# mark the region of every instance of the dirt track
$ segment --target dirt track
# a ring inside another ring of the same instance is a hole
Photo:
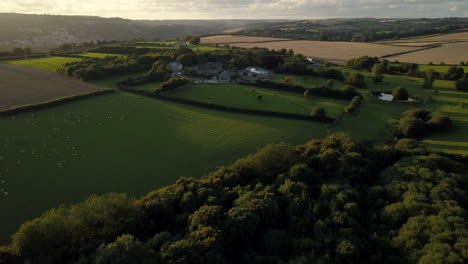
[[[74,79],[72,79],[57,73],[26,67],[9,64],[0,63],[0,110],[4,110],[24,105],[41,103],[60,98],[70,96],[101,90],[103,88]]]

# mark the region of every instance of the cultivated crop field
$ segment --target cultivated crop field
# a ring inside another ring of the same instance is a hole
[[[338,63],[344,63],[349,59],[366,55],[381,57],[386,55],[415,50],[418,47],[405,47],[380,44],[367,43],[347,42],[306,41],[297,40],[285,41],[266,42],[250,41],[241,42],[247,38],[242,36],[237,39],[234,35],[230,40],[233,46],[245,48],[252,48],[257,47],[277,50],[286,49],[293,49],[296,53],[300,53],[304,55],[319,58]],[[217,43],[215,36],[211,42],[213,44]],[[205,37],[201,40],[205,43]]]
[[[251,43],[262,42],[271,41],[286,40],[284,39],[279,38],[259,37],[246,36],[228,35],[216,35],[218,36],[213,36],[205,37],[201,39],[201,43],[204,44],[210,45],[211,44],[222,44],[241,43]]]
[[[257,109],[261,110],[301,114],[305,115],[309,115],[314,107],[321,107],[325,108],[331,117],[337,117],[348,103],[346,100],[335,100],[327,98],[315,97],[306,98],[301,94],[278,91],[274,91],[246,85],[232,84],[196,84],[188,86],[182,87],[166,94],[172,97],[188,99],[202,102],[220,104],[228,106],[250,109]],[[261,100],[257,99],[259,95],[263,98]]]
[[[270,143],[277,142],[302,143],[314,138],[321,138],[328,133],[326,126],[320,123],[224,113],[189,107],[125,93],[116,93],[87,99],[31,113],[27,113],[0,119],[0,183],[3,190],[0,194],[0,241],[4,242],[23,222],[37,216],[49,208],[82,200],[92,194],[101,194],[109,192],[124,192],[133,195],[141,195],[151,190],[173,183],[180,176],[200,176]]]
[[[0,63],[0,77],[2,80],[0,83],[0,110],[4,110],[24,105],[35,104],[49,101],[64,97],[87,93],[103,89],[100,87],[63,76],[58,73],[20,66],[10,64]],[[41,69],[42,65],[37,67]]]
[[[440,47],[413,52],[411,53],[394,56],[387,58],[390,60],[397,60],[401,62],[407,62],[425,64],[432,62],[438,64],[442,63],[453,64],[457,64],[463,61],[464,62],[468,61],[468,42],[459,42],[457,43],[444,44]]]
[[[56,72],[57,69],[61,66],[66,63],[73,62],[81,60],[80,58],[60,57],[49,57],[45,58],[22,60],[16,60],[8,61],[8,63],[17,65],[22,66],[26,66],[44,70]]]
[[[468,41],[468,32],[463,32],[459,33],[443,34],[439,35],[425,36],[409,38],[402,39],[401,41],[414,42],[445,42],[464,41]]]

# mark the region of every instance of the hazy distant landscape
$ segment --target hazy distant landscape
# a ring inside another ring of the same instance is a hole
[[[213,263],[382,263],[439,264],[468,262],[468,42],[468,17],[402,18],[356,18],[302,19],[291,14],[297,7],[308,4],[291,1],[288,18],[274,19],[262,12],[253,19],[209,19],[211,13],[222,14],[228,7],[242,16],[234,3],[217,3],[204,20],[197,16],[209,12],[185,2],[187,11],[199,15],[190,19],[124,19],[74,15],[42,15],[13,13],[16,3],[7,0],[0,9],[0,148],[0,263],[95,263],[99,264],[156,263],[180,264]],[[267,1],[249,7],[274,8],[283,2]],[[392,12],[404,4],[372,3]],[[313,3],[314,7],[331,9],[332,3]],[[461,3],[448,12],[460,12],[465,7]],[[166,3],[165,12],[182,3]],[[102,8],[98,2],[89,6]]]

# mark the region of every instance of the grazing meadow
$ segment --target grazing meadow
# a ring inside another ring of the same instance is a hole
[[[297,144],[328,135],[328,127],[320,123],[226,113],[184,106],[126,93],[117,92],[34,112],[0,118],[0,190],[0,211],[2,215],[0,222],[0,242],[7,242],[8,238],[24,221],[37,217],[44,211],[50,208],[83,200],[90,195],[111,192],[124,192],[135,196],[172,183],[182,176],[201,176],[240,157],[253,152],[269,143],[282,142]]]
[[[331,117],[337,117],[348,103],[346,100],[340,100],[318,97],[312,97],[306,98],[301,94],[279,91],[275,91],[246,85],[234,84],[194,84],[177,89],[167,93],[168,96],[187,99],[209,103],[220,104],[228,106],[244,108],[249,109],[253,109],[309,115],[314,107],[321,107],[325,108]]]
[[[61,57],[48,57],[44,58],[40,58],[24,60],[25,59],[18,60],[14,60],[8,61],[8,63],[23,66],[31,67],[44,70],[51,71],[55,71],[64,64],[77,61],[82,60],[81,58]]]

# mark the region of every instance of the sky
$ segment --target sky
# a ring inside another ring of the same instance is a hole
[[[264,19],[272,18],[277,19],[305,19],[350,17],[375,17],[414,18],[427,17],[431,18],[438,17],[468,17],[468,0],[200,0],[196,1],[176,0],[48,0],[0,0],[0,13],[54,14],[59,15],[89,15],[107,17],[119,17],[131,19]]]

